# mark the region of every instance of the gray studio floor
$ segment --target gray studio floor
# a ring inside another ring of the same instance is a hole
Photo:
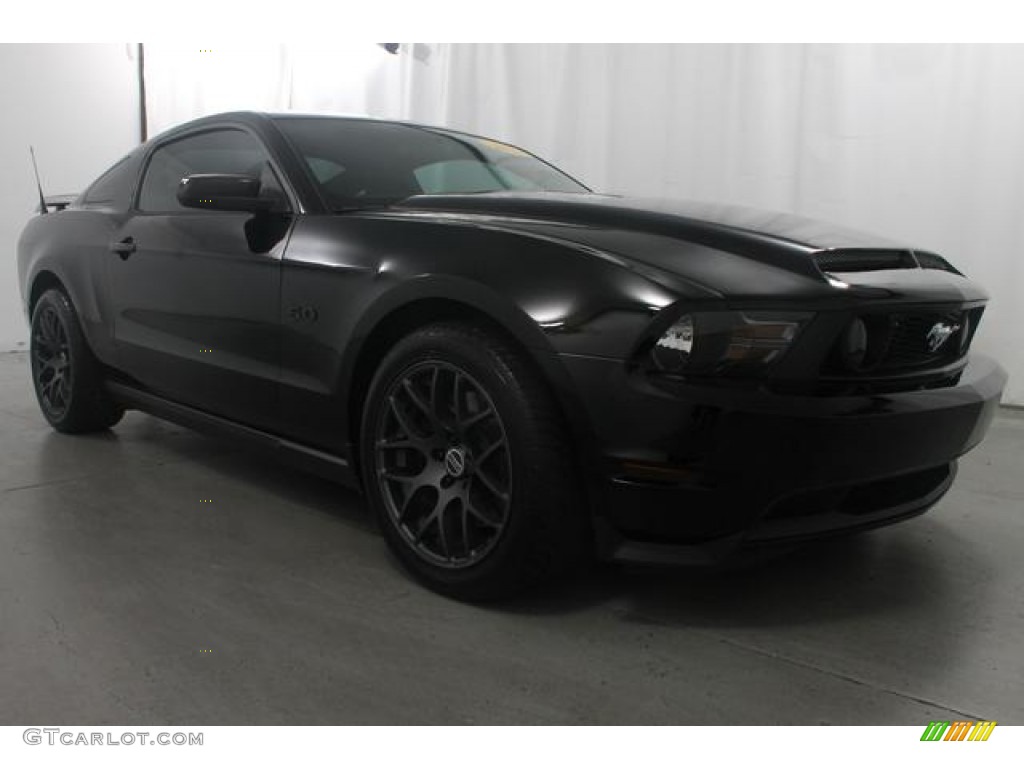
[[[926,724],[930,719],[986,718],[1013,725],[1024,721],[1024,416],[1008,410],[997,419],[987,442],[964,461],[955,489],[927,516],[891,529],[806,551],[755,570],[714,575],[603,569],[542,597],[487,609],[453,603],[416,587],[395,569],[356,494],[135,412],[109,434],[72,438],[51,433],[36,410],[22,354],[4,354],[0,367],[0,724],[353,724],[357,723]]]

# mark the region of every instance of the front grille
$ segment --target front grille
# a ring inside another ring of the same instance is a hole
[[[879,370],[895,370],[914,367],[938,365],[954,360],[960,356],[960,343],[963,333],[969,333],[969,323],[965,323],[965,312],[953,311],[942,313],[912,314],[898,314],[889,316],[891,327],[888,348],[879,364]],[[956,329],[951,335],[943,340],[939,335],[931,333],[936,328]],[[941,342],[934,350],[930,347],[935,342]]]
[[[868,313],[854,317],[835,341],[823,372],[826,376],[865,377],[875,378],[889,374],[904,374],[949,366],[965,355],[981,315],[982,309],[937,308],[933,310],[889,313]]]

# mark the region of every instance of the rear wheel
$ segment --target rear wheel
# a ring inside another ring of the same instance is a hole
[[[46,291],[38,300],[32,312],[30,349],[32,378],[38,402],[45,418],[58,431],[72,433],[96,431],[108,428],[121,419],[124,410],[112,403],[104,390],[99,365],[88,346],[82,333],[74,307],[62,289],[53,288]]]
[[[559,414],[538,375],[515,349],[498,337],[459,323],[438,323],[405,337],[383,360],[371,384],[362,420],[361,457],[364,485],[390,547],[406,568],[431,589],[463,599],[478,600],[501,597],[549,579],[575,564],[584,543],[577,486],[569,445]]]

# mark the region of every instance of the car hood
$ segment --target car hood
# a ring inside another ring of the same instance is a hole
[[[860,267],[851,273],[834,260],[838,254],[851,255],[852,260],[881,252],[909,254],[910,247],[883,237],[797,215],[722,204],[631,198],[594,194],[530,193],[501,192],[459,195],[424,195],[411,197],[391,209],[392,211],[556,239],[616,257],[648,274],[651,266],[664,276],[686,281],[693,291],[734,297],[825,296],[836,293],[834,277],[841,277],[842,288],[857,287],[853,293],[933,301],[960,301],[983,298],[985,294],[952,270]]]
[[[534,219],[597,227],[612,227],[679,235],[685,239],[715,242],[727,247],[743,241],[753,245],[805,252],[839,248],[900,249],[905,245],[871,234],[797,215],[731,205],[690,201],[632,198],[591,193],[583,194],[497,192],[462,195],[427,195],[410,197],[399,208],[453,212],[501,217]]]

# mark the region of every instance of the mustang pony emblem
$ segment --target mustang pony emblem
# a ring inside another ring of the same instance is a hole
[[[960,329],[960,324],[948,324],[940,322],[932,326],[927,335],[925,340],[928,351],[933,353],[943,346],[950,336]]]

